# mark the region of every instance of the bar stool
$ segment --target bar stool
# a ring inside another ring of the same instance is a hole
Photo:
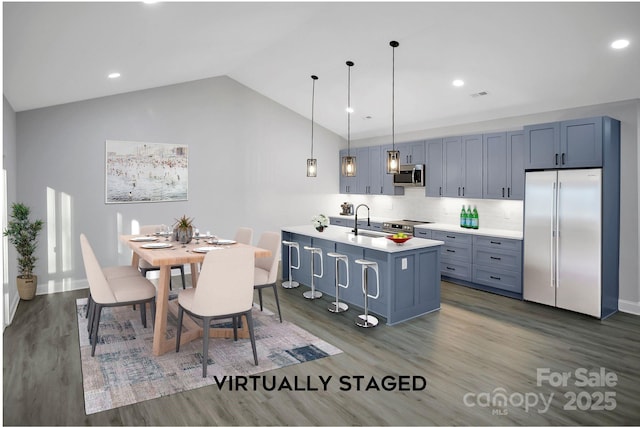
[[[349,307],[346,303],[339,302],[339,288],[341,287],[346,289],[349,285],[349,272],[348,257],[345,255],[333,252],[326,253],[328,257],[335,258],[335,271],[336,301],[331,303],[327,310],[333,313],[338,313],[342,312],[347,311]],[[346,267],[346,284],[339,283],[339,264],[342,260]]]
[[[289,289],[298,287],[300,283],[292,280],[292,270],[294,269],[298,270],[300,267],[300,260],[299,243],[290,241],[283,240],[282,243],[288,247],[288,260],[289,270],[288,279],[286,282],[282,281],[282,287]],[[292,248],[296,249],[298,262],[296,266],[292,266]]]
[[[319,278],[323,277],[323,266],[322,249],[308,246],[304,246],[304,250],[310,251],[311,259],[311,290],[303,293],[303,296],[308,299],[316,299],[321,298],[323,294],[320,292],[315,290],[314,278]],[[315,274],[314,262],[316,253],[320,256],[320,270],[321,270],[319,275]]]
[[[378,263],[376,262],[363,259],[358,259],[354,262],[362,265],[362,282],[364,298],[364,315],[359,315],[356,321],[357,325],[364,328],[375,327],[378,323],[378,318],[368,314],[368,298],[377,299],[379,296],[379,276]],[[370,269],[374,270],[376,274],[376,291],[375,295],[369,294],[368,273],[369,268]]]

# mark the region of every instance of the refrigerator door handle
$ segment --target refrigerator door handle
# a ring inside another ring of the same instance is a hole
[[[555,268],[556,288],[560,287],[559,286],[560,256],[560,213],[561,187],[562,189],[561,181],[558,180],[556,196],[556,207],[555,218],[556,222],[555,245]]]
[[[554,245],[556,232],[555,231],[555,226],[554,219],[556,212],[556,205],[557,197],[556,182],[553,182],[552,187],[552,201],[551,199],[552,207],[552,214],[550,217],[551,224],[550,225],[551,238],[550,239],[550,251],[549,253],[551,266],[550,273],[550,286],[553,287],[555,286],[555,262]]]

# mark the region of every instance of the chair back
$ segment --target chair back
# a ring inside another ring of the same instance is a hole
[[[261,248],[269,250],[272,254],[268,257],[256,258],[255,264],[256,268],[260,268],[269,272],[267,282],[265,283],[275,283],[277,279],[278,265],[280,259],[281,243],[280,233],[275,232],[265,232],[261,235],[257,246]]]
[[[92,298],[99,304],[106,304],[116,302],[116,299],[111,289],[99,263],[86,236],[82,233],[80,237],[83,260]]]
[[[247,247],[239,247],[211,251],[206,254],[199,277],[193,300],[192,311],[195,315],[206,316],[215,316],[243,312],[251,309],[253,302],[254,250]]]
[[[237,242],[244,244],[251,245],[252,243],[253,231],[251,228],[245,227],[239,227],[236,232],[234,240]]]

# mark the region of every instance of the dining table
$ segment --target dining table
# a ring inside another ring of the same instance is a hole
[[[160,275],[157,284],[156,309],[153,339],[153,354],[159,356],[171,350],[175,350],[176,344],[174,334],[167,335],[167,323],[169,310],[177,318],[178,308],[177,299],[169,301],[169,292],[171,276],[171,266],[175,265],[190,264],[192,286],[197,287],[198,276],[200,265],[204,261],[207,250],[233,250],[239,247],[249,247],[253,249],[256,258],[271,256],[271,251],[253,246],[221,239],[207,239],[194,240],[186,244],[170,240],[161,234],[156,235],[120,235],[120,241],[128,246],[132,251],[132,266],[138,268],[139,260],[143,259],[153,266],[159,268]],[[183,325],[184,329],[181,335],[180,345],[202,337],[203,332],[202,327],[189,317],[185,315]],[[233,329],[225,327],[211,327],[209,336],[229,338],[233,337]],[[237,331],[239,338],[248,338],[247,322],[243,321],[241,329]]]

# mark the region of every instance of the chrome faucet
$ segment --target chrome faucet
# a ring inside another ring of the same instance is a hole
[[[354,235],[358,235],[358,209],[363,206],[367,208],[367,226],[370,226],[370,208],[365,204],[360,204],[356,207],[355,212],[355,228],[353,229]]]

